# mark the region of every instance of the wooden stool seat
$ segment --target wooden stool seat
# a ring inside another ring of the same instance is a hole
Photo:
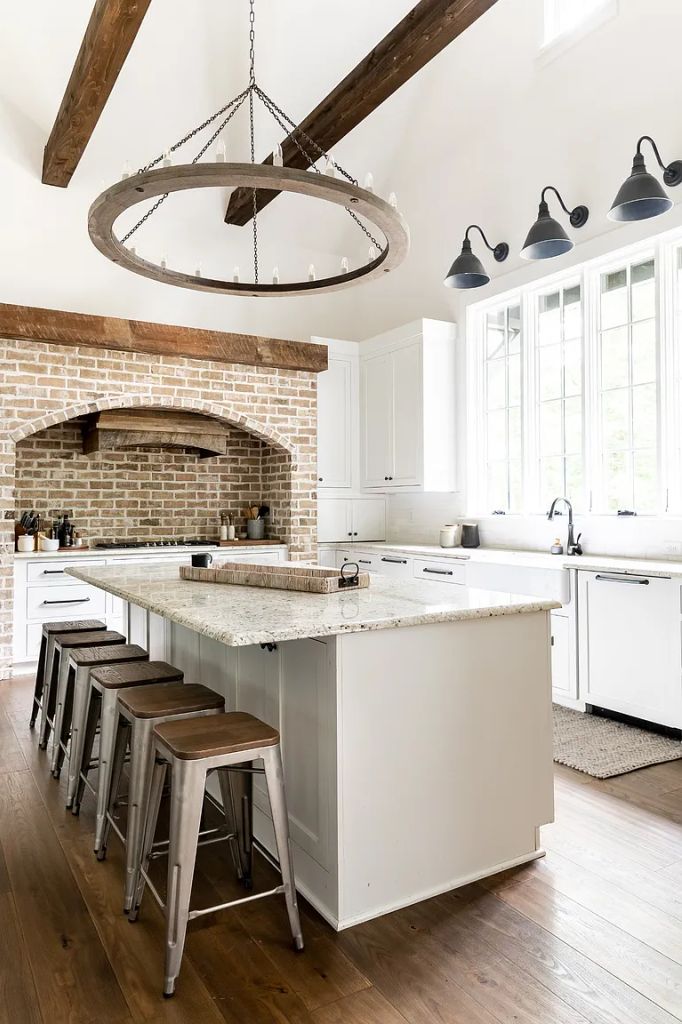
[[[56,641],[59,647],[63,649],[68,648],[91,647],[126,643],[126,637],[119,632],[106,630],[63,633]]]
[[[96,668],[91,672],[91,681],[106,689],[115,689],[144,686],[149,684],[182,682],[184,675],[182,671],[165,662],[157,661],[147,662],[128,662]]]
[[[245,712],[231,712],[202,719],[170,721],[156,726],[155,735],[174,757],[184,760],[210,758],[278,744],[280,738],[278,730]]]
[[[136,718],[144,719],[183,714],[189,714],[216,709],[223,710],[225,698],[202,684],[184,684],[170,683],[164,685],[142,686],[118,696],[120,705]],[[208,718],[194,719],[195,721],[204,723]]]
[[[124,637],[118,643],[102,646],[96,640],[97,646],[78,648],[70,652],[69,656],[71,664],[75,667],[96,666],[101,664],[108,665],[118,662],[137,661],[147,656],[143,648],[137,645],[125,643]]]
[[[43,624],[30,718],[29,727],[33,728],[40,710],[41,716],[39,743],[40,749],[45,749],[48,735],[53,721],[55,706],[56,686],[52,686],[55,663],[55,641],[59,635],[68,633],[104,631],[106,627],[104,623],[96,619],[88,620],[66,620],[47,622]]]
[[[72,620],[48,622],[44,623],[42,627],[42,631],[44,635],[56,633],[78,633],[102,630],[106,629],[105,624],[99,620],[95,619],[89,620]]]

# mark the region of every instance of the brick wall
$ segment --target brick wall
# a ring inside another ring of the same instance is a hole
[[[137,540],[155,537],[216,539],[221,510],[233,514],[238,528],[242,525],[241,510],[247,504],[264,502],[271,506],[270,528],[274,537],[280,524],[277,505],[262,482],[263,461],[279,460],[279,455],[259,440],[241,430],[230,427],[227,455],[203,460],[192,451],[139,448],[83,454],[82,429],[86,418],[80,418],[50,427],[16,443],[16,507],[20,511],[32,508],[47,516],[54,510],[72,510],[75,525],[87,542],[116,539]],[[288,485],[289,470],[287,464],[272,493]]]
[[[152,407],[191,410],[215,417],[235,427],[236,452],[245,453],[244,445],[260,442],[260,490],[274,510],[277,529],[294,559],[314,558],[316,540],[316,374],[138,354],[107,352],[86,347],[68,348],[42,343],[5,340],[0,341],[0,511],[12,514],[27,482],[21,465],[45,458],[28,438],[40,433],[46,441],[68,442],[70,427],[50,433],[55,426],[106,408]],[[13,520],[0,519],[0,679],[9,675],[13,594]],[[186,516],[196,522],[199,507],[192,502],[202,482],[208,484],[208,473],[201,481],[187,480]],[[61,460],[64,467],[81,474],[80,457]],[[17,446],[19,450],[19,490],[16,494],[15,471]],[[178,495],[177,480],[171,482],[173,494]],[[87,475],[80,475],[81,484],[87,482]],[[110,462],[109,453],[98,457]],[[152,528],[144,523],[145,536]],[[97,492],[112,490],[98,486]]]

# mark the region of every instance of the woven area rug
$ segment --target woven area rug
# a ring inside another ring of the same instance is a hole
[[[682,758],[682,745],[679,741],[616,721],[554,705],[554,761],[595,777],[603,779],[627,773],[648,766]]]

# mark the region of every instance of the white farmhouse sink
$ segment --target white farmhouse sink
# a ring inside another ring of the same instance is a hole
[[[567,605],[570,601],[570,583],[569,570],[564,568],[550,568],[532,567],[504,562],[477,561],[472,558],[466,565],[466,586],[482,589],[496,590],[555,600]]]

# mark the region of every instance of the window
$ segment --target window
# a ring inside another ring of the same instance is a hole
[[[651,515],[667,512],[682,515],[682,230],[677,230],[545,279],[488,302],[471,303],[467,310],[468,507],[472,514],[545,512],[554,496],[567,496],[578,511],[612,515],[621,512]]]
[[[613,0],[545,0],[545,14],[544,45],[546,46],[561,37],[574,32],[584,25],[588,26],[601,15],[613,14],[617,9],[617,3]]]
[[[657,453],[658,449],[657,424],[658,394],[656,336],[657,331],[656,310],[655,261],[651,259],[600,274],[599,393],[601,419],[602,501],[608,511],[627,510],[655,513],[658,504]]]
[[[487,501],[491,508],[500,511],[518,511],[521,506],[521,316],[519,305],[510,305],[487,314],[485,325],[485,387],[486,489]]]
[[[536,388],[537,420],[538,487],[541,506],[547,508],[555,496],[565,495],[579,508],[583,503],[583,444],[582,321],[581,287],[579,283],[557,288],[539,295],[537,310],[537,384]]]

